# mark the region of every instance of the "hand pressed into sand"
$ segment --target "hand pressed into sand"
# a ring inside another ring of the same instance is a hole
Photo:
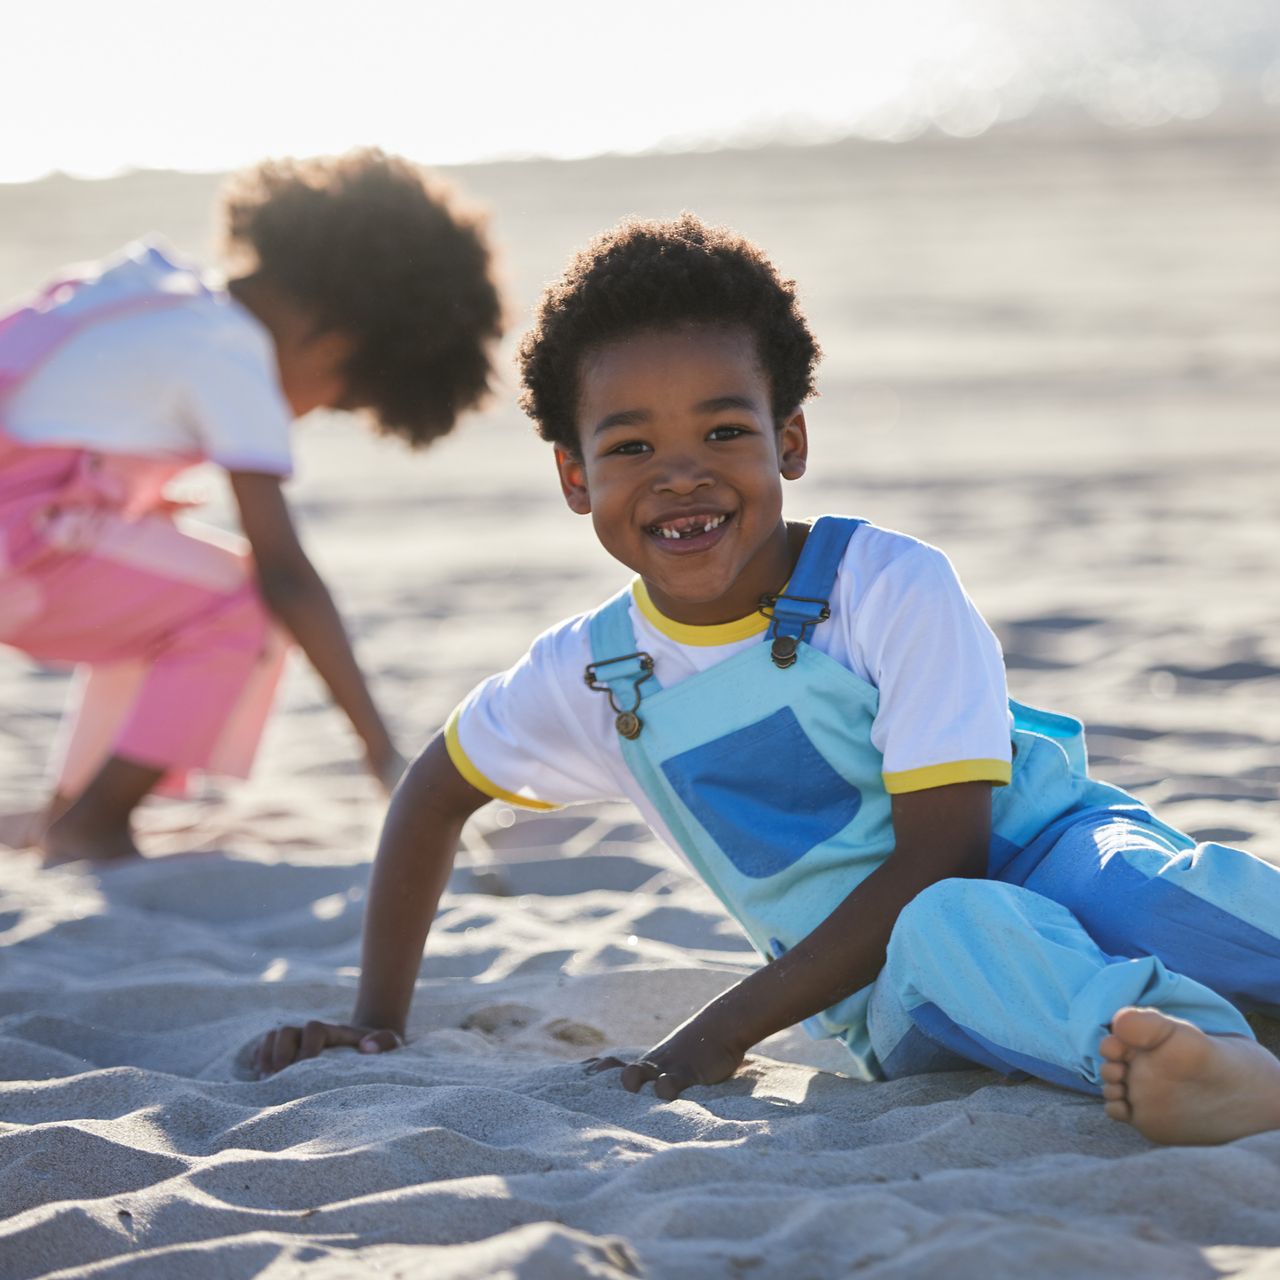
[[[1103,1095],[1108,1116],[1132,1125],[1151,1140],[1169,1144],[1215,1144],[1280,1128],[1280,1061],[1258,1043],[1241,1035],[1210,1036],[1194,1025],[1151,1008],[1128,1008],[1116,1012],[1110,1034],[1101,1040]]]
[[[286,1025],[266,1034],[254,1050],[254,1069],[260,1078],[303,1058],[314,1057],[331,1048],[353,1047],[363,1054],[376,1054],[400,1048],[429,927],[450,873],[464,821],[489,798],[462,779],[450,760],[443,734],[438,734],[406,771],[392,795],[368,890],[360,986],[350,1024],[311,1021],[302,1027]],[[387,768],[383,781],[392,786],[399,759],[387,740],[388,750],[378,757]]]
[[[886,947],[898,914],[922,889],[942,878],[980,875],[985,867],[990,837],[990,783],[961,783],[893,796],[894,853],[849,893],[824,921],[783,954],[729,988],[637,1061],[628,1063],[614,1057],[590,1061],[589,1072],[622,1068],[622,1086],[635,1093],[651,1081],[657,1097],[671,1101],[692,1085],[717,1084],[733,1075],[751,1046],[818,1013],[874,981],[885,962]]]
[[[363,1054],[383,1053],[400,1047],[405,1043],[403,1037],[393,1030],[311,1020],[303,1026],[286,1025],[265,1034],[255,1047],[252,1062],[252,1069],[256,1078],[264,1078],[299,1060],[317,1057],[326,1049],[340,1047],[353,1047]]]
[[[638,1092],[647,1082],[653,1082],[655,1096],[670,1102],[691,1086],[717,1084],[731,1077],[744,1060],[746,1049],[734,1041],[715,1006],[703,1010],[634,1062],[626,1062],[616,1057],[592,1059],[587,1062],[587,1073],[592,1074],[621,1067],[621,1084],[630,1092]]]

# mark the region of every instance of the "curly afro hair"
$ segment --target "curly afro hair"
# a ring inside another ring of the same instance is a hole
[[[492,348],[502,333],[502,308],[481,215],[463,208],[447,186],[415,164],[373,148],[334,157],[269,160],[232,178],[224,195],[225,253],[234,266],[267,280],[312,313],[321,329],[342,330],[356,345],[347,365],[348,406],[369,411],[381,429],[419,447],[448,432],[461,412],[481,402],[489,388]]]
[[[726,228],[710,227],[688,211],[671,221],[629,220],[598,237],[573,259],[562,278],[547,288],[536,312],[534,326],[521,340],[518,356],[523,387],[520,402],[544,439],[577,454],[580,448],[576,420],[579,373],[584,354],[605,344],[645,331],[687,325],[743,326],[754,335],[761,365],[769,379],[774,417],[779,423],[814,393],[814,370],[822,353],[797,305],[794,282],[782,279],[761,249]]]

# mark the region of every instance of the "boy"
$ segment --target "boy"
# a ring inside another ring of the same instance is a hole
[[[549,290],[521,351],[525,406],[554,448],[563,496],[637,580],[601,608],[551,628],[514,668],[479,685],[411,769],[392,804],[371,884],[360,991],[352,1026],[285,1027],[264,1038],[256,1057],[263,1072],[339,1044],[374,1053],[400,1044],[426,934],[464,820],[490,797],[533,807],[625,795],[719,896],[770,963],[725,992],[637,1061],[598,1060],[634,1092],[649,1081],[664,1100],[731,1076],[752,1044],[802,1019],[846,1044],[853,1071],[870,1080],[978,1063],[1104,1096],[1108,1113],[1160,1141],[1212,1142],[1280,1126],[1280,1064],[1257,1045],[1238,1007],[1280,1003],[1280,872],[1238,850],[1194,845],[1121,791],[1087,778],[1079,723],[1007,702],[999,646],[938,551],[903,535],[835,517],[804,526],[783,521],[781,484],[806,470],[805,402],[819,352],[787,283],[753,245],[686,215],[671,223],[629,223],[593,243]]]

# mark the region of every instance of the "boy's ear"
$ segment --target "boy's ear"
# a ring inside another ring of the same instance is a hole
[[[591,504],[585,478],[585,470],[581,460],[564,448],[557,446],[554,451],[561,486],[567,505],[576,514],[585,515],[591,513]]]
[[[807,454],[808,450],[807,427],[803,410],[797,409],[784,422],[779,432],[779,470],[784,479],[795,480],[804,475],[807,468]]]

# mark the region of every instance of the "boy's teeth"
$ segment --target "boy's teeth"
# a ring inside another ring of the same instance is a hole
[[[662,537],[675,540],[709,532],[721,525],[727,518],[724,514],[708,518],[682,518],[671,523],[654,526],[656,532]]]

